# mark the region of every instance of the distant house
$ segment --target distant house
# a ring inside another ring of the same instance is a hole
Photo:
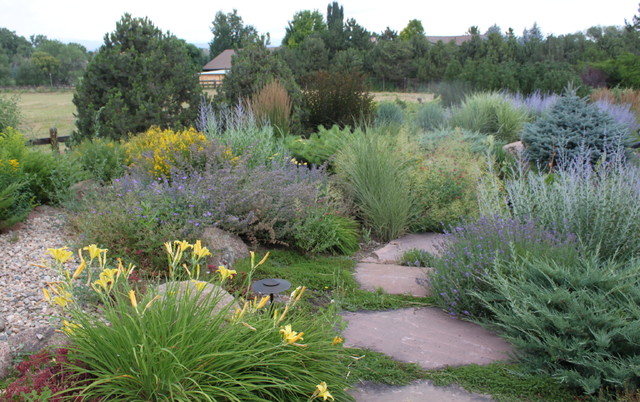
[[[203,67],[203,71],[199,75],[199,82],[204,87],[216,87],[221,84],[225,76],[231,68],[232,64],[232,57],[235,53],[235,50],[231,49],[226,49],[210,61]]]

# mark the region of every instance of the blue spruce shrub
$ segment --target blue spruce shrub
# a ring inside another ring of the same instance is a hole
[[[526,147],[526,155],[529,160],[551,166],[556,163],[575,159],[580,153],[588,152],[593,163],[599,160],[605,150],[626,144],[628,130],[623,125],[616,123],[612,117],[584,99],[572,93],[567,93],[558,99],[542,116],[532,123],[525,124],[522,134],[522,140]]]

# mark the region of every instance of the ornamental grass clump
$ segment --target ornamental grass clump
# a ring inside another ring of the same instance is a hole
[[[600,394],[607,399],[613,397],[615,392],[636,391],[640,385],[640,376],[638,370],[638,358],[640,351],[640,263],[636,260],[627,264],[611,261],[601,261],[594,256],[581,258],[572,261],[555,259],[542,255],[532,255],[519,261],[495,263],[493,274],[479,279],[489,291],[473,292],[473,297],[493,315],[491,329],[498,329],[502,336],[515,347],[515,355],[525,369],[535,373],[548,375],[588,395]]]
[[[387,135],[371,130],[364,135],[355,137],[348,147],[344,147],[337,156],[335,168],[344,185],[345,192],[353,197],[359,215],[365,225],[371,229],[374,235],[384,241],[388,241],[398,237],[408,229],[411,223],[411,216],[414,205],[414,199],[411,190],[411,182],[409,177],[412,163],[407,146],[408,142],[399,135],[395,136]]]
[[[347,384],[345,352],[334,331],[336,317],[327,314],[313,317],[299,311],[297,304],[304,292],[304,287],[295,288],[287,303],[268,305],[269,296],[244,300],[239,296],[231,303],[221,306],[225,285],[234,271],[221,269],[213,284],[199,280],[200,263],[210,253],[197,242],[176,241],[165,243],[171,280],[183,278],[192,285],[180,290],[174,282],[168,282],[164,294],[149,286],[146,293],[132,287],[127,279],[135,267],[103,268],[91,286],[101,299],[101,316],[95,316],[86,312],[74,302],[74,294],[70,293],[61,331],[69,337],[69,361],[64,363],[67,371],[84,378],[83,382],[71,388],[75,395],[90,400],[224,400],[235,401],[258,400],[310,400],[322,397],[353,400],[345,391]],[[61,282],[64,289],[73,289],[72,283],[80,278],[74,274]],[[251,264],[252,273],[267,259],[268,254],[257,264],[252,253]],[[63,249],[59,254],[62,259],[65,255]]]
[[[489,135],[493,135],[499,140],[507,142],[518,141],[524,125],[529,119],[529,115],[525,110],[515,106],[504,96],[498,93],[480,93],[466,97],[463,103],[452,110],[449,122],[451,126],[479,132]]]
[[[479,220],[465,223],[451,229],[445,233],[445,240],[438,248],[438,254],[431,259],[421,258],[430,262],[435,271],[429,278],[429,283],[438,304],[453,316],[480,318],[490,314],[486,307],[475,298],[472,293],[482,294],[492,290],[482,278],[494,276],[494,269],[498,261],[504,261],[506,265],[528,256],[545,256],[561,261],[573,261],[577,258],[579,246],[574,236],[560,234],[551,230],[545,230],[532,220],[521,222],[516,219],[504,219],[500,217],[483,216]]]
[[[289,131],[290,122],[292,107],[292,101],[285,87],[279,81],[275,80],[267,84],[253,95],[246,101],[248,107],[262,124],[270,124],[277,136],[282,137],[286,136]]]

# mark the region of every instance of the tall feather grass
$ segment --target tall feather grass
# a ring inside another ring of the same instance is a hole
[[[374,234],[382,240],[386,241],[396,238],[405,232],[409,226],[414,202],[410,187],[409,171],[411,162],[406,146],[406,141],[399,135],[384,134],[375,130],[369,130],[366,134],[355,137],[338,155],[336,162],[336,172],[345,185],[345,190],[353,196],[361,218]]]
[[[264,123],[268,122],[278,136],[283,137],[289,132],[289,127],[292,108],[292,101],[285,87],[279,81],[275,80],[265,85],[262,89],[249,98],[246,102],[248,107],[259,120],[260,122]]]

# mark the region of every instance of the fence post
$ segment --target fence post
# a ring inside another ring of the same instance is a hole
[[[59,147],[57,135],[57,128],[53,127],[54,128],[50,128],[49,132],[50,136],[50,143],[52,147],[52,151],[56,153],[59,153]]]

